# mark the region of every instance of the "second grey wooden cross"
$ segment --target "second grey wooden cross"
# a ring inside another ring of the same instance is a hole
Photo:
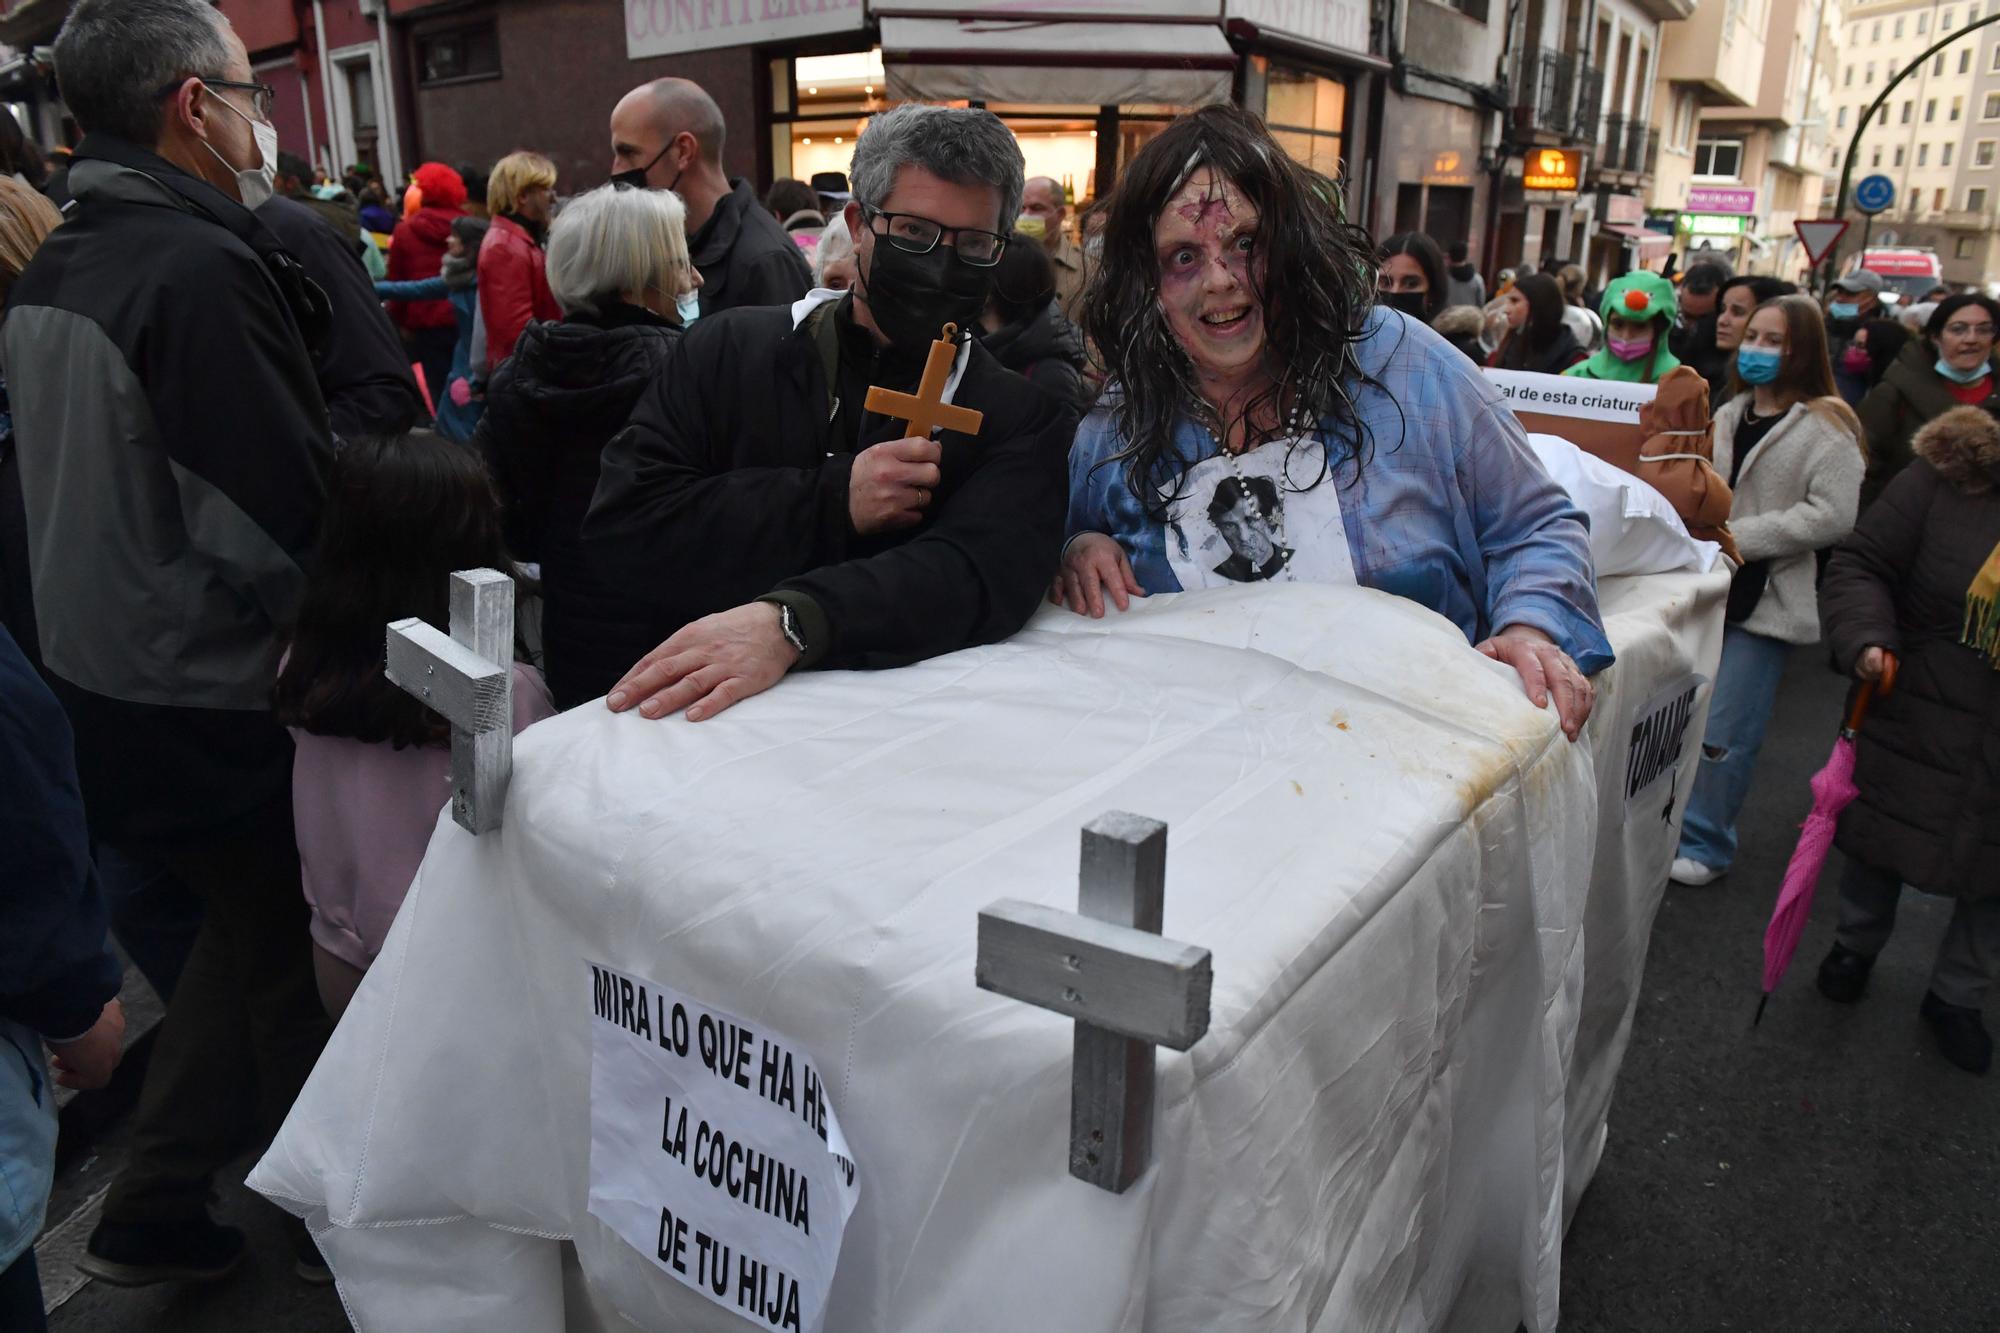
[[[1121,1193],[1142,1175],[1151,1157],[1156,1045],[1185,1051],[1203,1036],[1209,1026],[1212,966],[1210,951],[1161,938],[1167,825],[1121,811],[1102,815],[1083,830],[1079,915],[1010,898],[998,901],[979,913],[976,980],[980,987],[1076,1018],[1073,1056],[1070,1174],[1114,1193]]]
[[[390,681],[418,698],[451,722],[452,813],[455,821],[474,835],[498,828],[511,771],[514,616],[514,581],[508,574],[487,568],[451,574],[449,637],[418,617],[389,623],[386,635],[386,675]]]

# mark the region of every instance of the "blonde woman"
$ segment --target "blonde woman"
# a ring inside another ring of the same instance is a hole
[[[477,272],[480,310],[487,336],[488,362],[497,367],[514,352],[518,339],[531,320],[555,320],[562,314],[546,280],[543,244],[554,208],[557,173],[552,161],[541,155],[525,151],[508,154],[495,165],[488,180],[487,201],[492,221],[479,253]]]
[[[1729,400],[1715,418],[1713,464],[1734,490],[1729,524],[1743,559],[1729,594],[1725,637],[1696,782],[1687,805],[1672,879],[1699,887],[1727,872],[1737,848],[1736,819],[1749,789],[1758,753],[1788,658],[1796,645],[1815,643],[1820,636],[1816,552],[1844,539],[1854,526],[1865,465],[1862,423],[1834,387],[1824,318],[1811,297],[1787,294],[1761,303],[1750,316],[1732,361]]]
[[[599,457],[607,441],[624,426],[641,391],[658,378],[680,330],[676,303],[701,285],[688,260],[683,203],[674,193],[605,186],[570,200],[550,228],[545,275],[563,314],[561,321],[529,323],[512,357],[492,377],[476,440],[495,470],[516,555],[542,564],[546,680],[558,707],[566,708],[600,695],[659,641],[660,634],[632,611],[637,602],[594,567],[578,537],[598,481]]]
[[[39,661],[27,564],[27,540],[23,504],[6,382],[0,371],[0,621],[32,661]],[[0,305],[4,305],[13,285],[47,235],[63,220],[54,205],[36,190],[10,177],[0,177]]]

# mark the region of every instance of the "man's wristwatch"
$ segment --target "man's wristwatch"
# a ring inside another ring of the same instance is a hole
[[[777,607],[780,613],[780,625],[782,634],[789,644],[803,657],[807,652],[807,644],[797,615],[791,606],[779,601]]]

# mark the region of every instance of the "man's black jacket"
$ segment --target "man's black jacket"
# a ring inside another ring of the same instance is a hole
[[[987,414],[977,439],[943,431],[942,480],[924,521],[916,528],[865,537],[855,534],[849,518],[848,482],[855,441],[835,426],[836,407],[809,324],[794,328],[788,308],[733,310],[695,323],[604,455],[602,476],[583,535],[634,596],[651,596],[663,637],[690,621],[779,592],[804,594],[825,616],[826,651],[809,644],[815,665],[874,668],[900,665],[1009,636],[1024,624],[1048,588],[1058,561],[1066,508],[1066,455],[1076,425],[1073,413],[999,365],[977,342],[953,402]]]
[[[314,367],[335,435],[347,441],[365,435],[402,433],[426,417],[407,353],[349,239],[338,235],[320,214],[294,199],[276,195],[257,208],[254,213],[325,293],[331,308],[331,328],[315,352]]]
[[[704,278],[697,296],[702,317],[730,309],[748,306],[788,305],[806,294],[812,285],[812,273],[798,245],[761,203],[747,181],[740,178],[732,182],[732,192],[721,199],[701,228],[689,240],[690,259]]]

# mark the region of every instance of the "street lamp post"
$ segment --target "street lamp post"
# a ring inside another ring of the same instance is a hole
[[[1968,24],[1933,44],[1899,71],[1886,85],[1877,97],[1863,112],[1853,134],[1844,159],[1834,214],[1835,219],[1842,216],[1847,210],[1854,161],[1867,125],[1888,100],[1892,92],[1910,75],[1918,70],[1938,53],[1976,30],[2000,21],[1999,11]],[[1830,284],[1834,277],[1839,247],[1837,241],[1825,260],[1822,275],[1822,289]]]

